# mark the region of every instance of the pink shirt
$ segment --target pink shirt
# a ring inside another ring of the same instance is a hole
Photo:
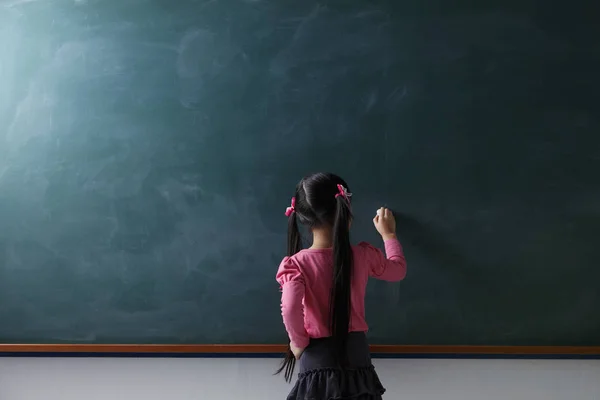
[[[329,325],[329,308],[333,271],[333,256],[332,249],[305,249],[290,257],[285,257],[280,265],[276,278],[282,288],[281,305],[283,320],[291,342],[299,348],[305,348],[309,343],[310,338],[318,338],[331,336]],[[368,326],[365,320],[365,311],[364,300],[368,278],[372,277],[388,281],[400,281],[405,277],[407,267],[402,248],[398,240],[394,239],[385,241],[386,257],[381,251],[366,243],[353,246],[353,275],[351,283],[351,314],[349,331],[368,331]]]

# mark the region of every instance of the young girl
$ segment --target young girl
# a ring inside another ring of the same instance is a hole
[[[300,361],[300,371],[298,380],[287,399],[327,399],[378,400],[385,391],[372,365],[367,341],[364,300],[368,277],[391,281],[400,281],[406,276],[406,263],[401,246],[395,235],[395,219],[388,209],[380,208],[373,221],[385,244],[387,258],[378,250],[365,242],[354,247],[350,245],[349,230],[352,221],[351,194],[345,181],[333,174],[319,173],[304,178],[298,183],[291,205],[286,211],[288,218],[288,256],[283,259],[276,277],[282,288],[282,316],[290,341],[290,350],[277,374],[285,370],[286,381],[291,381],[296,359]],[[313,237],[312,247],[303,250],[297,222],[309,227]]]

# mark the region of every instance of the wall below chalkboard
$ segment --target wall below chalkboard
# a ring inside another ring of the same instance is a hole
[[[40,358],[0,359],[3,400],[81,400],[130,399],[161,400],[166,399],[197,400],[200,392],[203,398],[214,400],[242,399],[247,400],[284,400],[292,387],[280,377],[271,375],[280,361],[275,359],[155,359],[133,358],[129,359],[65,358],[54,359]],[[531,360],[377,359],[374,364],[381,381],[387,390],[384,398],[393,399],[429,400],[442,398],[448,400],[503,400],[507,399],[550,400],[600,400],[600,362],[585,360]]]

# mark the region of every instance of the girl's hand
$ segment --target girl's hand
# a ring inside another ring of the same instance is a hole
[[[373,220],[375,226],[377,230],[380,234],[384,240],[392,239],[396,239],[396,222],[394,217],[392,211],[386,208],[382,207],[377,212],[377,214]]]
[[[290,342],[290,347],[292,352],[297,360],[299,360],[305,349],[306,348],[300,348],[295,346],[291,343]]]

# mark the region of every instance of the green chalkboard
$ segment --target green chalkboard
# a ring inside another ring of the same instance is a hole
[[[0,343],[285,343],[286,337],[279,315],[279,289],[273,277],[285,250],[286,219],[283,214],[298,178],[321,169],[342,174],[355,194],[354,239],[379,243],[370,221],[378,205],[395,208],[409,265],[408,279],[400,284],[370,283],[367,306],[372,342],[381,344],[600,345],[600,75],[600,31],[592,9],[575,2],[538,6],[533,2],[408,1],[133,0],[1,0],[0,9]]]

